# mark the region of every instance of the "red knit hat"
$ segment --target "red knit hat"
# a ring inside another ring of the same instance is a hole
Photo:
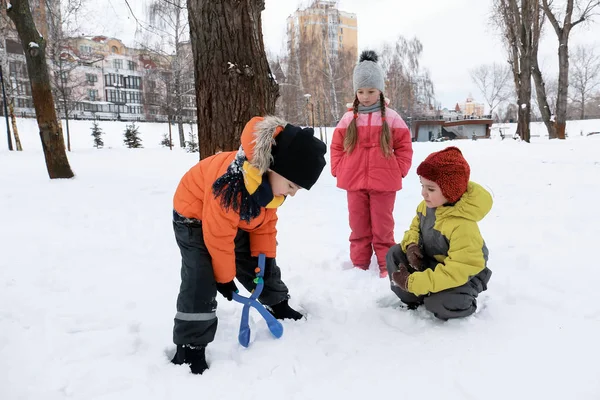
[[[460,199],[462,195],[466,192],[470,175],[470,167],[460,151],[457,147],[449,147],[445,149],[431,154],[421,163],[417,169],[417,174],[422,177],[435,182],[440,188],[444,196],[450,203],[454,203]]]

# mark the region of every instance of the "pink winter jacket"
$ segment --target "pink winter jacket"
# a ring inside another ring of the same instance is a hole
[[[358,142],[354,150],[349,154],[345,153],[343,144],[347,128],[354,117],[353,111],[347,112],[342,118],[335,129],[331,145],[331,171],[333,176],[337,178],[337,187],[350,191],[363,190],[386,191],[399,191],[402,187],[402,178],[406,176],[411,166],[413,153],[411,135],[410,131],[404,121],[394,110],[386,108],[386,120],[390,129],[393,140],[393,155],[386,159],[380,147],[380,139],[382,122],[380,111],[364,114],[358,114],[357,123]]]

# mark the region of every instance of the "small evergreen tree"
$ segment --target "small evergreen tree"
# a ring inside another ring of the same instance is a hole
[[[169,140],[169,136],[166,132],[164,135],[163,133],[163,138],[161,142],[159,143],[164,147],[171,147],[172,145],[170,138]]]
[[[94,146],[98,149],[104,146],[104,143],[101,136],[104,134],[97,121],[94,121],[91,129],[92,131],[92,135],[94,139]]]
[[[142,140],[139,136],[139,128],[135,126],[135,121],[131,125],[127,125],[124,134],[124,144],[129,148],[139,148],[143,147],[141,144]]]
[[[186,142],[186,150],[188,153],[192,153],[199,152],[199,146],[197,136],[193,131],[190,131],[189,136],[190,140]]]

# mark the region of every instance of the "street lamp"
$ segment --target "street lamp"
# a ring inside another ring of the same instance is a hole
[[[307,121],[306,125],[308,126],[312,126],[313,130],[314,128],[314,104],[310,102],[311,95],[307,93],[308,94],[304,94],[304,97],[306,101],[307,117]],[[312,120],[312,125],[310,122]],[[309,113],[310,110],[310,115]],[[312,114],[312,118],[311,117]]]
[[[308,94],[304,94],[304,96],[306,103],[306,126],[309,126],[309,103],[311,96],[311,95],[307,93]]]

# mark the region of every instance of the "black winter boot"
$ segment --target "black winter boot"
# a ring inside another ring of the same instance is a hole
[[[269,307],[267,308],[276,319],[288,319],[299,320],[303,318],[303,315],[297,311],[291,308],[288,303],[288,299]]]
[[[188,364],[190,365],[190,369],[193,374],[202,374],[208,367],[205,356],[205,346],[181,345],[177,345],[177,351],[174,357],[171,361],[172,363],[177,365]]]

